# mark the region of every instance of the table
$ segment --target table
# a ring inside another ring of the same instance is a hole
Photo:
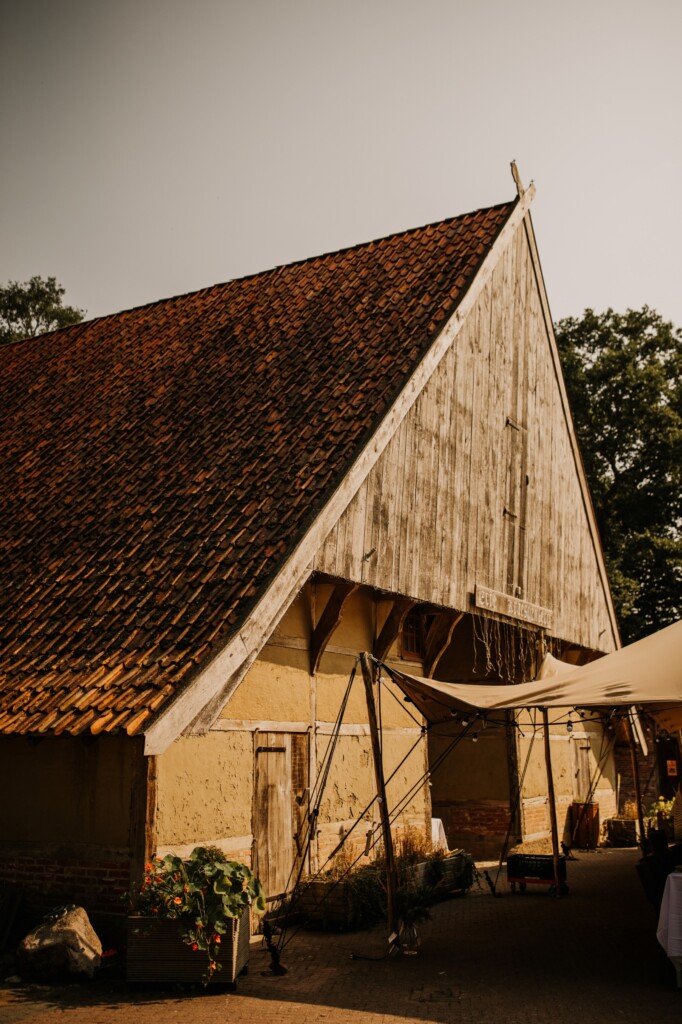
[[[663,895],[657,930],[657,938],[676,969],[677,988],[682,988],[682,871],[675,871],[668,876]]]

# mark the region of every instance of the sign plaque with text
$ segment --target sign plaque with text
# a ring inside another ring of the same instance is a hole
[[[508,617],[530,623],[548,629],[552,627],[553,614],[551,610],[498,591],[476,585],[474,596],[474,602],[476,606]]]

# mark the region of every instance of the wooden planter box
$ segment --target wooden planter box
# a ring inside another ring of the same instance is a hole
[[[418,883],[436,886],[436,899],[446,899],[458,894],[465,892],[473,885],[474,877],[474,863],[471,857],[463,851],[456,851],[444,856],[441,860],[433,862],[424,862],[414,866],[414,878]]]
[[[208,960],[205,951],[193,950],[180,937],[177,920],[137,916],[128,918],[127,982],[135,984],[170,983],[203,983],[208,967]],[[235,989],[238,975],[246,972],[249,956],[250,929],[248,914],[241,919],[232,921],[232,930],[223,935],[218,961],[222,969],[215,971],[208,985],[227,985]]]

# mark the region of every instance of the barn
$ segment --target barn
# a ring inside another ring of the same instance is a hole
[[[284,891],[301,851],[297,844],[332,734],[337,746],[304,869],[317,870],[357,818],[376,826],[369,726],[362,686],[352,686],[339,724],[339,708],[361,651],[422,676],[499,685],[533,677],[544,651],[577,665],[616,648],[620,642],[600,545],[569,410],[530,215],[533,186],[510,202],[68,328],[1,348],[0,777],[3,808],[0,879],[20,885],[33,908],[72,900],[99,914],[120,912],[120,897],[150,856],[210,842],[255,866],[270,894]],[[550,828],[542,753],[526,758],[530,735],[512,714],[442,755],[456,724],[431,733],[386,678],[381,705],[382,748],[390,804],[400,809],[399,825],[430,831],[432,816],[442,819],[450,843],[483,854],[498,850],[505,835],[539,837]],[[613,760],[603,757],[603,724],[590,718],[550,731],[560,822],[590,783],[604,815],[616,806]]]

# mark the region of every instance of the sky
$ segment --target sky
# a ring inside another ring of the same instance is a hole
[[[0,0],[0,282],[52,275],[66,288],[65,300],[95,317],[512,199],[516,192],[508,164],[516,159],[523,182],[537,185],[532,214],[553,317],[579,316],[585,308],[623,310],[647,305],[682,326],[682,59],[682,2],[666,0],[361,0]]]

